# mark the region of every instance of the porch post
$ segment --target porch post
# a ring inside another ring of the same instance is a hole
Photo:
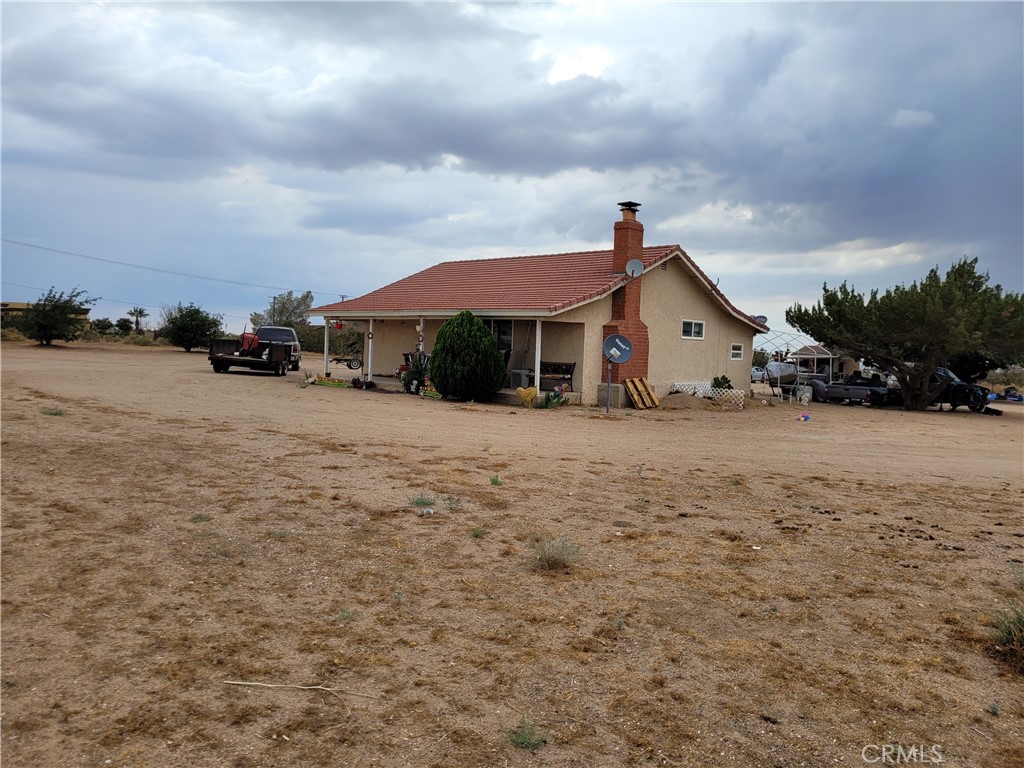
[[[371,316],[369,320],[367,339],[367,348],[364,363],[364,379],[371,381],[373,380],[373,366],[372,362],[373,356],[373,342],[374,320]]]
[[[329,319],[326,315],[324,318],[324,327],[323,372],[325,379],[329,374],[328,360],[329,352]]]
[[[534,367],[534,380],[533,385],[540,393],[540,381],[541,353],[542,321],[539,317],[535,322],[535,344]]]

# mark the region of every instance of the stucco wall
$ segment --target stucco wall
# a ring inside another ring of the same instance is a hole
[[[578,351],[564,360],[577,359],[577,364],[574,374],[574,390],[581,392],[581,403],[589,405],[597,403],[597,388],[603,376],[602,327],[611,317],[611,299],[607,297],[569,311],[558,316],[560,321],[574,323],[573,343],[578,346]],[[544,359],[560,360],[548,356],[548,342],[554,335],[555,322],[550,321],[543,323],[542,338],[545,355]]]
[[[398,320],[394,319],[374,321],[373,357],[372,364],[374,376],[392,375],[395,369],[404,362],[403,353],[414,351],[418,342],[417,319]],[[429,352],[432,347],[442,320],[425,320],[424,350]],[[364,339],[364,352],[369,349],[369,342]]]
[[[674,259],[644,275],[640,315],[649,328],[650,354],[649,381],[659,395],[665,395],[673,381],[709,381],[720,375],[728,376],[735,388],[748,389],[754,333],[752,328],[728,314],[717,300],[707,294],[699,280],[693,277],[679,260]],[[703,321],[704,325],[704,339],[683,339],[681,333],[683,320]],[[743,360],[730,360],[732,343],[743,344]]]

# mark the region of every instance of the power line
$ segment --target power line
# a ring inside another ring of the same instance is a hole
[[[97,297],[96,301],[112,304],[121,304],[163,310],[165,306],[150,305],[137,302],[121,300],[104,297]],[[19,287],[33,290],[46,291],[50,289],[4,281],[0,281],[0,285]],[[241,316],[223,313],[217,313],[227,317],[249,320],[247,316]]]
[[[304,293],[304,291],[250,283],[239,281],[206,276],[120,261],[52,248],[21,241],[5,238],[0,238],[3,242],[88,260],[112,264],[171,275],[230,284],[242,286],[273,290],[283,292]],[[337,296],[340,292],[313,291],[313,294]]]

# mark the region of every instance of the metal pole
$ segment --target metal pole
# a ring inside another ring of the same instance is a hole
[[[606,395],[606,413],[610,413],[610,398],[612,382],[612,362],[609,360],[607,365],[608,369],[608,381]]]
[[[325,378],[329,378],[331,375],[329,368],[329,332],[330,334],[329,318],[325,316],[324,319],[324,345],[323,349],[324,353],[323,358],[323,370]]]

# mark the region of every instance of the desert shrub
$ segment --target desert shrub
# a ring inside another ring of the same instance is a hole
[[[1024,672],[1024,604],[1017,598],[1013,598],[1007,609],[993,621],[993,637],[996,646],[995,653],[1018,672]],[[1018,592],[1024,592],[1024,572],[1018,570],[1014,575],[1014,586]]]
[[[518,727],[508,732],[509,738],[512,744],[518,748],[529,749],[535,749],[541,746],[547,742],[548,732],[542,732],[524,716],[523,716]]]
[[[430,507],[434,505],[436,500],[435,497],[422,493],[421,493],[416,496],[411,498],[410,502],[413,506],[420,507]]]
[[[468,311],[464,311],[446,321],[439,329],[430,358],[429,373],[432,384],[442,396],[462,400],[489,401],[503,384],[507,376],[504,360],[490,331],[481,320]]]
[[[421,391],[424,385],[427,373],[427,369],[423,362],[423,356],[421,352],[417,351],[411,354],[409,368],[401,374],[401,381],[404,391],[408,393],[417,393]]]
[[[570,540],[568,536],[561,536],[556,538],[541,538],[535,545],[538,567],[547,570],[557,570],[569,568],[578,556],[580,548]]]
[[[1005,613],[995,619],[994,626],[994,638],[997,648],[997,654],[1019,671],[1024,671],[1024,606],[1016,605],[1010,607]]]
[[[21,342],[28,341],[27,337],[19,330],[13,327],[4,327],[0,332],[0,341]]]
[[[144,335],[137,335],[133,334],[124,338],[124,343],[136,346],[144,346],[148,347],[157,345],[155,341]]]
[[[729,390],[734,388],[732,387],[731,380],[727,377],[723,375],[722,376],[718,376],[713,379],[711,384],[712,388]]]

